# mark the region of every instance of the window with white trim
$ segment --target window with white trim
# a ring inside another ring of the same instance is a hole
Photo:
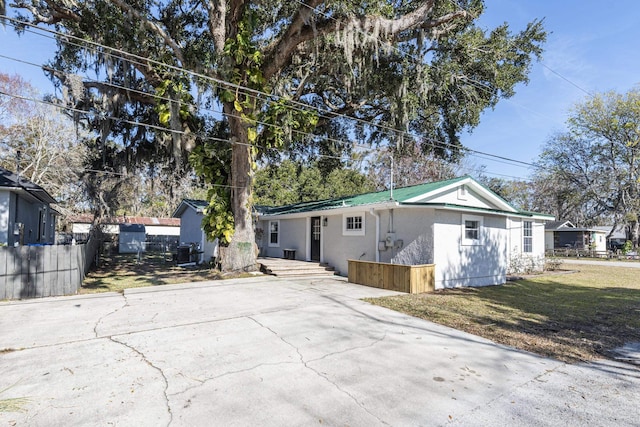
[[[365,218],[364,214],[343,214],[343,235],[348,236],[361,236],[365,235]]]
[[[533,252],[533,234],[532,221],[523,221],[523,253],[529,253]]]
[[[271,247],[278,247],[280,246],[279,241],[279,236],[280,226],[279,228],[280,221],[278,220],[271,220],[273,221],[269,221],[269,239],[268,246]]]
[[[473,245],[480,245],[481,243],[482,232],[483,222],[483,217],[477,216],[466,215],[462,215],[462,240],[461,238],[462,245],[468,246]]]

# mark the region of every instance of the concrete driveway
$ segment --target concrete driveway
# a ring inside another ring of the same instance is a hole
[[[325,425],[373,426],[380,425],[568,425],[637,425],[637,403],[640,398],[640,371],[631,365],[610,362],[570,365],[500,346],[477,337],[362,302],[361,297],[393,294],[386,291],[348,284],[341,277],[298,280],[258,277],[249,279],[221,281],[128,290],[123,294],[107,294],[0,303],[0,425],[162,426]]]
[[[559,258],[563,263],[568,264],[580,264],[601,266],[612,267],[640,268],[640,262],[636,261],[626,261],[604,260],[599,260],[577,259],[567,259]]]

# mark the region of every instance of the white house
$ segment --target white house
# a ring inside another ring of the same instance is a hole
[[[202,222],[204,214],[204,209],[208,206],[207,202],[202,200],[184,199],[174,212],[172,216],[176,218],[180,218],[180,237],[179,239],[180,245],[192,245],[197,247],[201,253],[197,261],[198,263],[207,262],[218,256],[218,241],[209,241],[202,227]]]
[[[49,205],[57,202],[47,191],[40,186],[0,166],[0,245],[7,245],[52,244],[55,240],[55,220],[58,212]]]
[[[279,207],[257,207],[256,221],[257,235],[263,235],[258,242],[263,256],[282,257],[295,251],[295,259],[324,262],[333,266],[343,275],[347,274],[348,259],[415,265],[422,264],[436,264],[436,288],[504,284],[509,264],[516,259],[530,259],[539,264],[544,260],[544,223],[555,219],[549,215],[520,211],[472,178],[466,176],[454,179],[379,192],[328,200],[301,203]]]
[[[603,252],[607,250],[607,246],[606,231],[597,227],[591,228],[583,228],[577,227],[569,221],[553,221],[547,223],[545,227],[545,246],[547,250],[558,249],[574,249],[593,250],[599,252]]]

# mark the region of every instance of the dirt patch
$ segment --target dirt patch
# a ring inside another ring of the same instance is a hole
[[[130,288],[215,280],[237,277],[243,277],[243,273],[231,275],[223,273],[209,265],[204,265],[184,267],[178,267],[170,257],[166,257],[161,253],[146,253],[138,260],[136,254],[126,254],[108,255],[101,258],[99,266],[93,269],[87,276],[79,293],[114,292],[120,292],[125,289]]]

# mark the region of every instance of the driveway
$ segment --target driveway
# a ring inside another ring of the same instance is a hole
[[[563,263],[568,264],[575,264],[596,265],[612,267],[640,268],[640,262],[636,261],[625,261],[603,260],[574,259],[567,259],[559,258]]]
[[[136,289],[120,294],[107,294],[0,303],[0,426],[27,425],[137,426],[346,425],[353,426],[402,425],[637,425],[637,403],[640,398],[640,371],[631,365],[606,361],[589,364],[569,365],[502,346],[477,337],[362,302],[359,298],[394,294],[386,291],[349,284],[341,278],[285,279],[262,277]]]

